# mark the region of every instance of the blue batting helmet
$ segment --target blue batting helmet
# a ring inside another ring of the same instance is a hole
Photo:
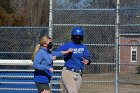
[[[72,35],[77,35],[84,36],[84,30],[83,29],[79,27],[76,27],[72,29],[71,34]]]

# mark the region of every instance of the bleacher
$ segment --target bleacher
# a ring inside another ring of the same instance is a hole
[[[38,93],[38,92],[34,83],[33,79],[33,75],[34,69],[32,67],[32,63],[34,63],[30,60],[0,60],[0,93]],[[61,77],[60,74],[61,74],[61,70],[58,70],[56,69],[54,74],[52,78],[51,87],[51,91],[54,93],[61,93],[59,92],[64,90],[59,88],[61,83],[59,81]],[[57,60],[55,61],[54,62],[54,66],[63,66],[63,60]]]

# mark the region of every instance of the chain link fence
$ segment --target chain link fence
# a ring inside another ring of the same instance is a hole
[[[83,43],[87,46],[91,55],[92,64],[89,66],[85,66],[84,72],[82,78],[83,76],[83,81],[79,93],[113,93],[115,90],[115,81],[114,83],[115,77],[115,62],[116,64],[115,57],[115,31],[116,9],[111,6],[107,6],[111,3],[116,2],[112,0],[111,2],[102,0],[102,1],[93,0],[92,4],[91,6],[90,1],[80,3],[89,4],[89,7],[82,6],[78,1],[64,1],[63,4],[59,5],[60,0],[51,0],[53,1],[52,12],[52,23],[51,25],[53,30],[52,31],[52,36],[56,45],[58,46],[62,44],[63,43],[71,41],[71,37],[70,33],[72,28],[78,26],[82,26],[85,30],[85,35]],[[101,1],[104,5],[100,5]],[[105,4],[105,2],[108,3],[108,5]]]
[[[119,55],[120,63],[119,67],[120,65],[119,71],[120,69],[119,78],[119,92],[122,93],[138,93],[140,87],[139,76],[139,67],[140,61],[139,57],[140,51],[140,32],[140,17],[139,19],[140,11],[140,6],[139,8],[140,2],[137,0],[132,1],[124,0],[120,0],[120,7],[119,14],[120,18],[119,27],[119,51],[120,57]]]
[[[35,46],[38,42],[41,36],[47,34],[52,36],[54,45],[53,49],[57,48],[60,44],[71,41],[71,37],[70,33],[72,28],[78,26],[82,26],[85,30],[85,35],[83,43],[87,46],[91,55],[91,59],[92,61],[91,65],[85,66],[83,74],[83,81],[79,93],[139,93],[140,89],[140,82],[139,78],[140,68],[140,57],[139,59],[140,51],[140,16],[140,1],[138,0],[78,0],[50,0],[52,3],[52,9],[50,9],[51,16],[50,19],[50,28],[46,27],[0,27],[0,46],[1,44],[0,51],[0,60],[7,59],[14,60],[16,59],[21,60],[30,60],[32,52]],[[11,65],[9,66],[5,65],[1,65],[1,70],[0,81],[1,85],[0,92],[6,93],[8,89],[13,88],[14,92],[19,91],[19,93],[25,92],[27,93],[32,91],[37,92],[37,91],[32,80],[33,73],[32,72],[32,67],[23,65],[22,66],[16,65]],[[66,92],[61,81],[61,74],[62,66],[55,66],[56,72],[51,84],[53,93],[66,93]],[[21,83],[20,87],[13,82],[17,82],[17,83],[21,82],[22,81],[27,84],[23,87]],[[16,77],[12,82],[12,84],[7,83],[10,79],[12,75]],[[8,72],[2,69],[15,69],[16,73],[9,71]],[[3,77],[6,75],[10,77]],[[28,78],[23,76],[29,76]],[[17,74],[17,69],[19,71]]]

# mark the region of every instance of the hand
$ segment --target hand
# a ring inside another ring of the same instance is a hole
[[[73,51],[72,47],[71,49],[70,47],[67,51],[67,53],[72,53]]]
[[[82,62],[86,65],[90,62],[86,59],[84,57]]]
[[[52,72],[54,72],[54,69],[52,68],[48,69]]]
[[[72,53],[74,51],[72,50],[74,49],[70,48],[66,51],[61,51],[62,54],[65,55],[69,53]]]
[[[55,61],[56,60],[56,56],[52,56],[52,60]]]

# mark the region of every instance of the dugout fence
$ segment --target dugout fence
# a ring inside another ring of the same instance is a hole
[[[139,8],[140,2],[137,0],[84,0],[76,1],[68,0],[64,0],[61,3],[60,0],[50,0],[50,14],[49,35],[52,36],[57,46],[62,45],[60,44],[65,42],[70,41],[70,35],[64,33],[70,33],[71,29],[76,26],[80,26],[84,28],[86,33],[84,39],[85,37],[84,43],[89,48],[93,64],[89,66],[85,67],[83,79],[89,80],[89,82],[85,84],[83,82],[80,93],[84,92],[91,93],[129,93],[127,92],[137,93],[139,86],[134,85],[139,81],[138,78],[137,70],[139,67],[139,47],[140,39],[139,41],[140,34],[140,30],[139,28],[140,24],[139,17],[140,13]],[[139,85],[139,83],[136,84]]]

